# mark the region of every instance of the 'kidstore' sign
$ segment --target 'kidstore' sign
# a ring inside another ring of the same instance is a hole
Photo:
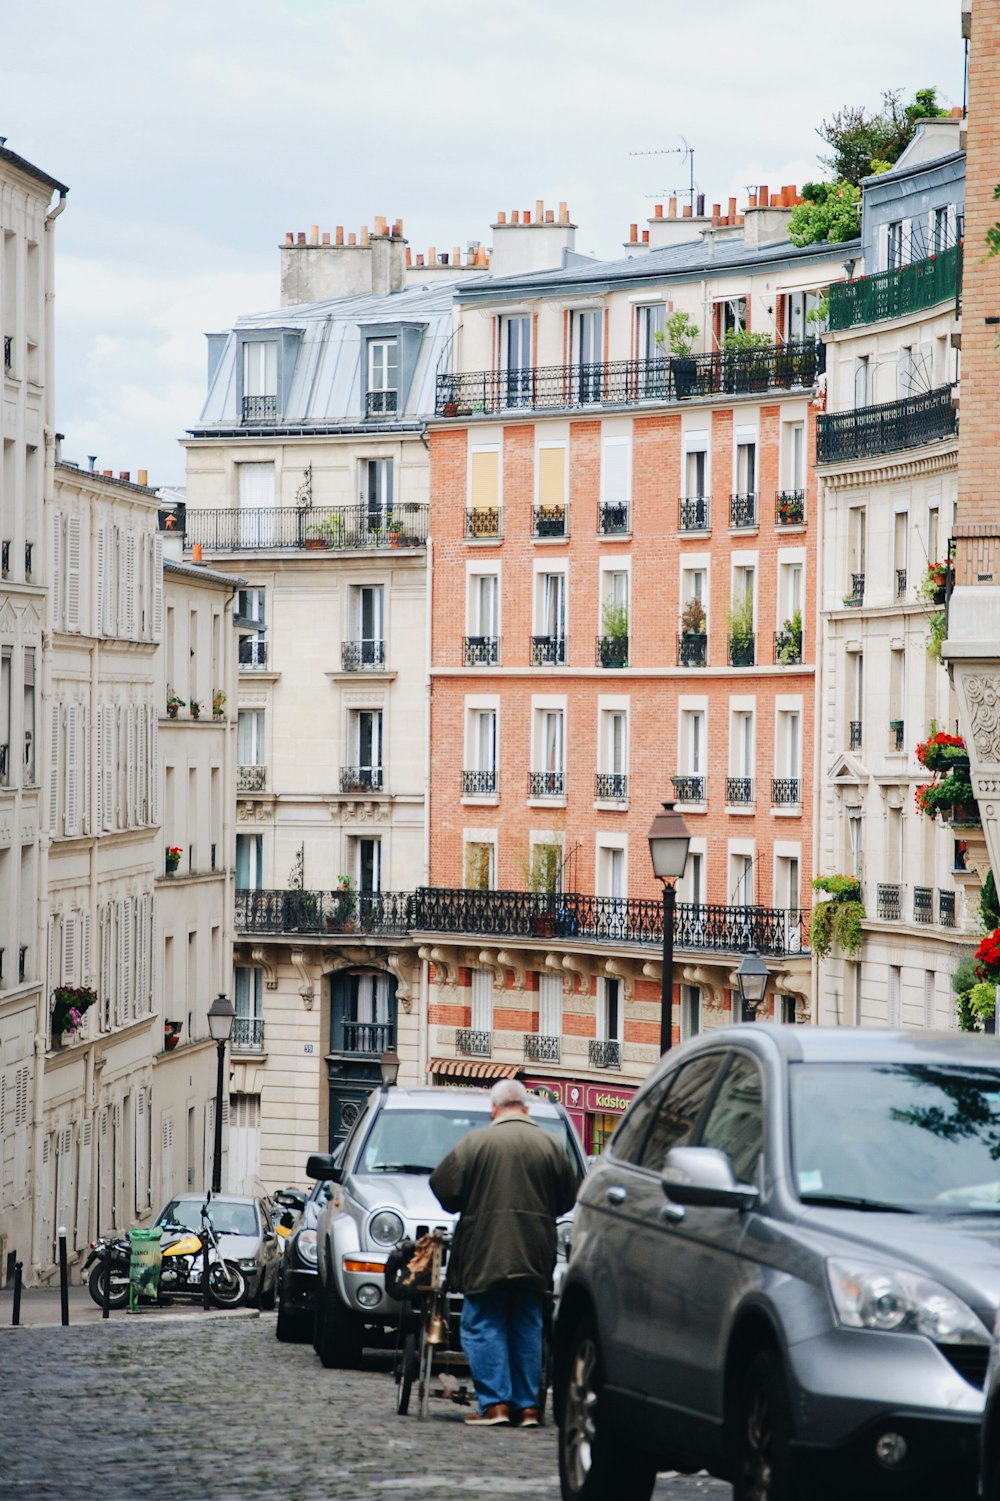
[[[625,1112],[636,1092],[634,1088],[587,1084],[563,1079],[546,1079],[532,1078],[525,1081],[529,1091],[548,1095],[564,1105],[567,1109],[592,1114],[620,1114]]]

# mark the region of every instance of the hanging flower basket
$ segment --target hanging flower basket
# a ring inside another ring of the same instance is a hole
[[[51,1025],[51,1032],[54,1039],[65,1034],[76,1036],[80,1028],[84,1015],[96,1002],[98,998],[96,992],[86,987],[59,986],[53,990],[50,1003]]]

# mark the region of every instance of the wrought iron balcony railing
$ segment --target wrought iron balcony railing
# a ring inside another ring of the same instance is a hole
[[[887,883],[878,883],[877,888],[877,915],[880,920],[899,921],[901,914],[901,899],[902,889],[899,884]]]
[[[395,416],[398,410],[398,391],[387,389],[385,390],[367,391],[365,401],[365,414],[367,418],[390,416]]]
[[[501,513],[498,507],[479,507],[466,511],[466,536],[472,538],[480,538],[499,539],[501,535]]]
[[[889,750],[897,752],[904,750],[905,746],[905,721],[890,721],[889,728]]]
[[[237,772],[237,792],[242,793],[264,792],[266,785],[266,767],[261,765],[239,765]]]
[[[805,490],[800,490],[776,491],[775,508],[775,520],[777,526],[797,526],[805,523]]]
[[[395,1025],[391,1022],[377,1023],[373,1022],[343,1021],[342,1026],[342,1049],[333,1049],[353,1055],[381,1056],[384,1052],[395,1049]]]
[[[688,803],[699,803],[705,801],[706,793],[706,777],[702,775],[683,775],[670,777],[677,801]]]
[[[733,635],[729,637],[728,650],[728,658],[730,666],[739,667],[746,667],[755,665],[755,635]]]
[[[903,450],[955,436],[957,432],[957,412],[952,402],[951,385],[899,400],[835,413],[822,413],[817,420],[817,463],[836,463]]]
[[[595,800],[626,801],[628,794],[628,774],[616,773],[596,773],[595,778]]]
[[[707,663],[707,632],[683,632],[678,635],[678,665],[685,667],[705,667]]]
[[[490,1058],[492,1051],[492,1032],[477,1029],[465,1028],[456,1028],[456,1051],[467,1056]]]
[[[11,544],[9,540],[3,540],[0,544],[0,577],[5,578],[9,577],[10,565],[10,552]]]
[[[29,542],[25,546],[24,558],[25,560],[25,579],[30,580],[32,576],[33,560],[33,544]]]
[[[565,665],[566,659],[566,638],[562,636],[534,635],[531,639],[531,666],[542,666]]]
[[[185,548],[199,542],[208,553],[266,550],[310,549],[345,551],[385,549],[395,544],[402,547],[423,547],[427,540],[428,504],[409,503],[387,510],[362,504],[333,507],[301,506],[263,508],[187,509],[185,520]]]
[[[802,663],[803,657],[803,639],[801,630],[797,631],[791,630],[780,630],[774,634],[774,661],[776,665],[797,665]]]
[[[915,887],[913,892],[914,900],[913,918],[915,923],[922,924],[928,924],[933,923],[934,893],[932,888]]]
[[[276,395],[258,395],[248,396],[244,395],[242,399],[242,422],[273,422],[277,420],[278,412]]]
[[[801,779],[784,777],[772,779],[772,806],[797,806],[801,804]]]
[[[757,497],[755,492],[748,493],[736,493],[730,495],[730,529],[753,529],[758,526],[757,511]]]
[[[342,793],[353,792],[382,791],[383,787],[383,768],[379,766],[349,766],[340,768],[340,789]]]
[[[523,1037],[524,1055],[525,1061],[560,1063],[560,1037],[540,1034],[525,1033]]]
[[[588,1060],[591,1067],[617,1070],[621,1068],[622,1045],[620,1041],[590,1039],[588,1049]]]
[[[862,721],[858,720],[853,720],[849,722],[849,749],[854,750],[860,749],[862,745]]]
[[[6,372],[12,370],[12,336],[4,336],[3,341],[4,368]]]
[[[629,637],[621,637],[599,636],[596,643],[596,662],[598,666],[605,668],[625,668],[628,664]]]
[[[342,642],[342,671],[379,670],[385,667],[385,644],[383,640],[363,639],[364,640]]]
[[[830,331],[836,331],[871,322],[903,316],[944,301],[953,300],[959,295],[962,277],[962,245],[956,245],[933,256],[851,281],[834,283],[828,288],[829,307],[828,318]]]
[[[565,795],[565,773],[561,771],[528,772],[528,796],[534,798],[561,797]]]
[[[907,569],[895,569],[896,585],[896,599],[901,600],[905,598],[907,589]]]
[[[483,636],[469,636],[464,639],[464,665],[469,666],[494,666],[499,664],[499,638]]]
[[[537,538],[544,538],[563,537],[567,535],[565,506],[549,505],[551,506],[535,506],[533,516],[533,535]]]
[[[730,805],[752,804],[754,800],[753,779],[745,777],[727,777],[726,786],[726,802]]]
[[[710,529],[710,496],[694,496],[681,498],[679,502],[679,531],[706,531]]]
[[[240,637],[238,645],[238,661],[241,669],[265,669],[267,664],[267,641],[262,635]]]
[[[627,502],[618,503],[601,503],[599,510],[599,532],[603,535],[616,535],[627,533],[629,529],[629,516]]]
[[[954,891],[938,890],[939,920],[941,926],[952,928],[956,927],[956,899]]]
[[[238,1016],[234,1018],[231,1042],[233,1052],[258,1052],[263,1050],[264,1030],[264,1022],[262,1018]]]
[[[864,601],[865,579],[865,572],[851,574],[851,585],[850,589],[843,598],[844,605],[848,607],[861,607]]]
[[[358,932],[390,938],[420,933],[509,938],[567,937],[586,941],[661,946],[663,905],[659,899],[604,898],[580,894],[425,887],[411,893],[239,890],[236,894],[236,929],[241,933],[326,935]],[[675,944],[680,948],[738,954],[752,947],[765,954],[796,953],[808,949],[808,911],[765,907],[678,903],[675,909]]]
[[[464,770],[462,774],[463,778],[463,796],[492,796],[496,794],[497,788],[497,777],[496,768],[485,770]]]
[[[9,757],[9,743],[0,744],[0,785],[7,785],[8,779]]]
[[[632,359],[612,362],[442,374],[437,377],[436,412],[439,416],[460,417],[527,408],[571,408],[585,405],[618,406],[650,401],[659,403],[780,389],[811,388],[825,366],[825,346],[811,341],[743,350],[724,350],[681,358]]]

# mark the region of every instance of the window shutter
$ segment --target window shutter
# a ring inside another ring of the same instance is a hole
[[[89,1242],[90,1202],[91,1193],[93,1124],[92,1119],[88,1119],[81,1123],[78,1153],[76,1214],[76,1244],[78,1249],[87,1249]]]
[[[135,821],[137,825],[145,825],[149,822],[148,815],[148,799],[147,778],[148,774],[146,738],[147,732],[147,714],[145,705],[136,705],[134,710],[135,722],[136,801],[135,812]]]
[[[117,950],[118,957],[117,974],[115,1019],[118,1026],[124,1025],[127,1018],[129,979],[127,964],[128,942],[126,901],[121,898],[116,904]]]
[[[65,584],[65,626],[67,631],[79,632],[80,628],[81,554],[82,543],[81,520],[79,516],[69,516],[67,523]]]
[[[473,451],[471,458],[471,509],[495,509],[498,505],[499,483],[499,453],[495,450]]]
[[[141,1214],[148,1206],[148,1190],[147,1186],[148,1124],[147,1089],[139,1088],[136,1097],[134,1181],[135,1187],[135,1212]]]
[[[57,838],[62,832],[60,825],[60,771],[59,760],[61,721],[61,709],[59,703],[53,703],[50,707],[49,740],[49,835]]]
[[[606,441],[604,447],[603,502],[609,505],[623,505],[628,499],[628,443],[620,441]]]
[[[161,1148],[159,1198],[165,1202],[173,1195],[174,1188],[173,1179],[173,1120],[171,1114],[165,1113],[161,1121]]]
[[[80,781],[79,748],[80,736],[79,732],[80,712],[78,705],[71,704],[66,707],[65,764],[66,771],[65,782],[65,799],[64,822],[65,834],[69,837],[76,837],[79,833],[79,797]]]
[[[124,632],[127,637],[133,640],[137,638],[137,561],[138,539],[135,533],[129,532],[124,535],[125,561],[125,594],[126,608]]]
[[[80,709],[81,777],[81,831],[88,836],[93,833],[92,814],[91,763],[90,728],[89,705],[83,704]]]
[[[149,822],[154,826],[159,823],[159,800],[160,772],[158,754],[158,718],[155,708],[150,707],[149,712],[150,733],[149,738],[150,815]]]
[[[102,809],[102,829],[106,831],[115,828],[115,804],[114,800],[115,780],[115,739],[114,735],[115,721],[115,707],[111,704],[106,704],[101,707],[102,722],[100,740]]]
[[[117,638],[128,637],[129,605],[127,551],[127,536],[120,528],[114,528],[115,548],[117,566],[117,614],[113,633]]]
[[[89,910],[83,910],[80,915],[80,980],[83,985],[90,985],[92,977],[91,965],[92,959],[92,927],[91,914]]]
[[[61,977],[63,984],[77,984],[77,913],[69,912],[62,916]]]
[[[151,1009],[150,982],[150,941],[149,928],[150,896],[148,892],[143,892],[137,903],[137,918],[136,933],[137,957],[136,1010],[139,1015],[147,1014]]]
[[[152,635],[154,641],[161,641],[163,626],[163,539],[158,533],[153,540],[153,590]]]
[[[68,1125],[58,1130],[55,1138],[56,1160],[56,1234],[61,1226],[66,1228],[67,1251],[75,1245],[75,1229],[73,1221],[73,1212],[75,1205],[75,1167],[73,1147],[73,1125]]]
[[[126,828],[133,828],[137,822],[136,810],[137,788],[135,704],[128,704],[125,709],[126,750],[125,759],[125,778]]]
[[[52,617],[54,628],[60,631],[63,627],[62,533],[62,517],[60,512],[54,510],[52,517]]]
[[[538,487],[538,502],[540,506],[563,506],[565,499],[565,469],[566,451],[564,447],[541,448],[538,453],[539,474]]]

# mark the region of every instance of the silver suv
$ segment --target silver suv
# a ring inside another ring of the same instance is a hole
[[[749,1025],[712,1031],[666,1057],[634,1100],[606,1152],[581,1187],[555,1335],[555,1389],[563,1501],[647,1501],[660,1469],[706,1470],[733,1483],[736,1501],[794,1501],[808,1496],[972,1498],[990,1335],[1000,1296],[1000,1052],[995,1039],[948,1034]]]
[[[490,1124],[490,1097],[486,1091],[459,1088],[375,1089],[337,1157],[317,1153],[307,1160],[308,1176],[333,1181],[332,1194],[317,1224],[318,1289],[315,1300],[314,1348],[326,1368],[357,1365],[367,1336],[396,1328],[401,1307],[385,1292],[384,1265],[393,1246],[405,1236],[415,1239],[435,1226],[451,1226],[456,1217],[445,1213],[429,1188],[429,1176],[439,1162],[466,1132]],[[559,1140],[582,1178],[586,1165],[576,1133],[562,1106],[532,1097],[530,1116]],[[560,1251],[565,1261],[570,1218],[560,1224]]]

